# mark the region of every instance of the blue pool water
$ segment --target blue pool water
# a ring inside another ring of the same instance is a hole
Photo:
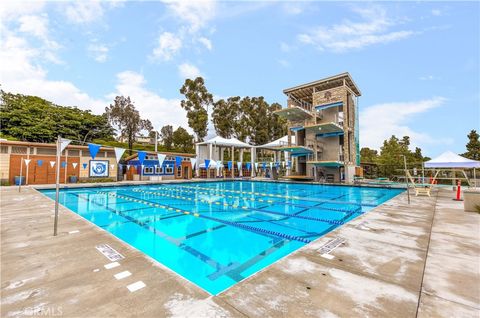
[[[60,191],[60,203],[100,227],[153,258],[207,291],[215,295],[269,265],[277,260],[395,196],[404,190],[394,189],[245,181],[208,182],[65,189]],[[45,194],[54,200],[55,190],[41,190]]]

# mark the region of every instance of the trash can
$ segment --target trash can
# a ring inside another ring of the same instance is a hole
[[[15,176],[14,179],[15,185],[20,185],[20,181],[21,183],[21,185],[25,185],[25,176]]]
[[[70,176],[69,178],[69,182],[72,183],[77,183],[78,179],[77,176]]]

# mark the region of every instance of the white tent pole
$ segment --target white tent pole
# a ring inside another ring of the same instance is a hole
[[[24,160],[22,156],[21,159],[20,173],[19,186],[18,191],[21,192],[22,179],[23,167],[23,160]]]
[[[476,178],[476,168],[474,168],[473,170],[474,184],[475,189],[477,187]]]

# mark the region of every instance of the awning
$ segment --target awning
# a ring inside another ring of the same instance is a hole
[[[251,148],[252,146],[235,138],[231,138],[229,139],[218,136],[206,141],[197,143],[197,145],[207,145],[212,144],[218,146],[232,147],[243,148]]]
[[[313,164],[314,166],[325,167],[340,167],[344,166],[344,163],[340,161],[307,161],[308,164]]]
[[[263,145],[256,146],[256,148],[266,149],[275,150],[280,150],[277,148],[288,146],[288,135],[285,136],[278,139]],[[291,137],[291,144],[294,145],[295,143],[295,137],[293,134]]]
[[[303,146],[298,146],[290,145],[292,146],[288,146],[280,147],[276,150],[290,152],[292,156],[297,156],[306,155],[314,152],[313,151],[311,148],[310,148]]]
[[[429,161],[425,162],[424,166],[427,168],[462,168],[466,169],[473,168],[480,168],[480,161],[473,160],[465,158],[457,154],[450,151],[448,151]]]
[[[314,107],[317,110],[322,110],[327,109],[332,107],[336,107],[343,106],[343,102],[341,101],[339,102],[331,103],[322,105],[318,105]]]

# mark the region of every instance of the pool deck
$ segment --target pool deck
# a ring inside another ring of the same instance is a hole
[[[383,317],[480,317],[480,214],[463,212],[463,202],[452,201],[453,192],[445,190],[435,191],[432,197],[412,197],[412,205],[407,204],[406,195],[402,194],[268,267],[217,296],[212,296],[143,254],[65,208],[60,207],[59,236],[52,237],[54,202],[28,186],[19,193],[16,187],[3,187],[0,191],[1,243],[1,316],[125,317],[130,316],[155,317],[335,317],[358,316]],[[112,263],[94,247],[100,244],[108,244],[124,256],[117,267],[107,269],[103,266]],[[327,255],[321,256],[318,250],[327,242],[338,237],[345,241]],[[144,282],[146,286],[131,293],[127,286],[139,281]],[[117,280],[114,275],[128,270],[132,275]]]

